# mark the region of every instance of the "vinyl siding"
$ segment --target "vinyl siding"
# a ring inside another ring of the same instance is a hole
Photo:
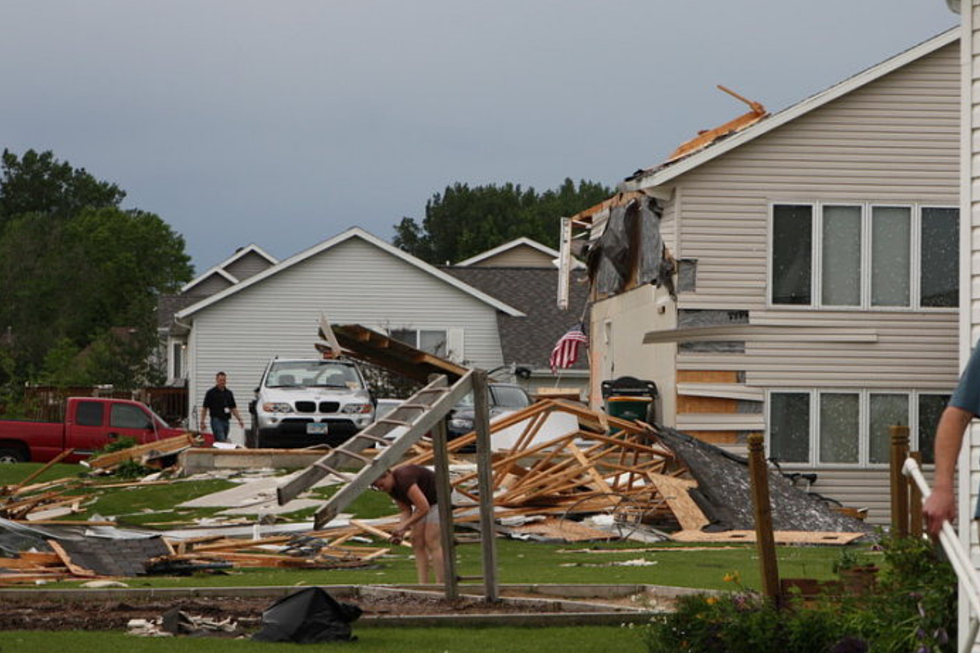
[[[360,239],[354,237],[195,313],[190,343],[192,364],[191,406],[199,406],[215,372],[223,370],[229,374],[228,382],[243,412],[264,367],[272,357],[314,357],[318,321],[322,312],[334,324],[357,323],[373,327],[402,327],[424,329],[464,329],[464,356],[470,364],[490,370],[502,363],[495,308]]]
[[[963,27],[961,39],[968,47],[960,61],[962,74],[961,87],[963,102],[961,109],[963,121],[961,133],[961,213],[969,218],[969,222],[961,221],[961,278],[964,286],[961,290],[961,299],[966,309],[961,312],[959,358],[965,365],[972,347],[980,335],[980,97],[980,0],[965,1],[961,4]],[[969,474],[960,473],[958,510],[960,515],[971,515],[978,500],[977,490],[980,479],[978,456],[980,449],[980,427],[975,419],[968,431],[969,446],[964,448],[959,459],[959,470],[969,469]],[[977,540],[977,530],[967,526],[969,522],[961,520],[960,541],[968,546],[975,567],[980,567],[980,551]],[[964,587],[961,583],[959,597],[959,624],[961,650],[969,621],[970,613]],[[975,644],[972,650],[977,651],[979,647]]]
[[[679,309],[749,310],[749,324],[799,326],[799,333],[813,334],[813,341],[751,339],[740,354],[677,352],[677,370],[729,370],[743,372],[745,385],[751,388],[871,388],[877,390],[951,392],[958,377],[957,310],[823,310],[767,307],[769,206],[774,202],[833,201],[958,206],[959,172],[959,101],[958,44],[952,44],[831,102],[674,179],[679,257],[697,259],[697,289],[677,296]],[[889,522],[889,488],[887,470],[876,467],[842,469],[817,465],[819,480],[815,490],[855,507],[868,507],[873,523]],[[831,332],[839,336],[859,330],[872,330],[876,342],[848,342],[826,336]],[[678,416],[678,422],[725,431],[726,426],[704,423],[701,415]],[[744,445],[724,447],[744,455]],[[730,429],[753,429],[738,422]],[[973,239],[980,251],[980,230]],[[980,303],[974,305],[974,315],[980,315]],[[980,276],[974,276],[975,287],[980,287]],[[980,272],[980,254],[974,267]]]
[[[242,281],[271,267],[270,262],[255,252],[250,252],[241,258],[224,267],[227,272],[231,274],[240,281]]]
[[[550,268],[554,267],[553,258],[545,253],[526,245],[519,245],[493,256],[472,264],[473,267],[523,267]]]

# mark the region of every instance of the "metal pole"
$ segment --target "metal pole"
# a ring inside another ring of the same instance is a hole
[[[908,492],[907,485],[902,476],[902,467],[908,454],[909,432],[909,426],[894,425],[889,427],[890,433],[890,464],[891,522],[891,532],[893,536],[905,538],[908,534]]]
[[[482,552],[484,589],[485,599],[489,602],[499,601],[499,594],[496,573],[496,535],[494,513],[491,451],[492,447],[489,422],[489,392],[487,371],[478,369],[473,372],[473,387],[476,442],[477,476],[479,499],[481,540]]]
[[[749,469],[755,516],[757,544],[759,552],[762,587],[764,595],[776,601],[779,601],[779,579],[773,532],[771,508],[768,480],[768,469],[765,461],[763,435],[755,433],[750,435],[748,440],[749,460]]]

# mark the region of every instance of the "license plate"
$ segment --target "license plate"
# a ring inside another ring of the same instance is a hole
[[[328,432],[328,423],[308,423],[306,426],[306,431],[308,435],[326,435]]]

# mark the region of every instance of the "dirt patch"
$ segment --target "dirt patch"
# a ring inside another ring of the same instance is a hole
[[[258,629],[262,612],[276,600],[270,597],[252,598],[221,597],[212,599],[188,598],[138,600],[110,600],[88,599],[84,601],[68,601],[52,599],[7,602],[0,614],[0,630],[125,630],[130,619],[155,619],[174,608],[189,614],[222,620],[230,618],[245,630]],[[392,595],[377,597],[337,598],[344,602],[356,604],[363,610],[363,616],[408,616],[498,614],[527,614],[550,611],[547,603],[518,605],[505,603],[490,604],[483,601],[463,598],[450,602],[442,598],[406,595]]]

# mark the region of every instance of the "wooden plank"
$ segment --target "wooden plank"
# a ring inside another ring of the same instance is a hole
[[[710,523],[695,502],[689,497],[688,490],[697,485],[695,482],[664,475],[651,473],[647,475],[655,485],[683,529],[688,530],[698,530]]]
[[[353,519],[349,521],[351,525],[356,527],[365,532],[376,536],[386,541],[390,541],[391,534],[379,528],[361,521]],[[403,539],[399,546],[411,548],[411,543]],[[410,537],[410,533],[406,533],[406,538]]]
[[[718,370],[714,371],[710,370],[677,370],[677,383],[689,382],[702,383],[730,383],[735,384],[739,382],[737,371]]]
[[[864,533],[856,533],[793,531],[773,531],[774,543],[782,545],[805,544],[846,545],[864,536]],[[708,533],[697,530],[690,530],[686,529],[672,534],[671,539],[678,542],[698,542],[755,543],[756,535],[754,531],[743,530]]]
[[[16,484],[5,488],[0,488],[0,494],[16,494],[22,488],[68,456],[74,453],[75,449],[71,448],[63,451],[50,461]]]
[[[188,432],[183,435],[156,441],[101,455],[85,461],[85,465],[95,469],[105,469],[119,464],[125,461],[139,459],[143,456],[152,452],[174,452],[180,449],[194,446],[195,442],[194,436]]]
[[[488,377],[486,371],[481,369],[476,372],[473,382],[474,402],[474,413],[476,433],[479,506],[484,595],[488,602],[498,601],[499,593],[496,573],[497,567],[496,534],[494,517],[492,468],[489,397]],[[541,425],[546,418],[541,418]]]
[[[738,401],[734,399],[683,395],[678,395],[676,412],[679,414],[686,413],[735,413],[738,409]]]

